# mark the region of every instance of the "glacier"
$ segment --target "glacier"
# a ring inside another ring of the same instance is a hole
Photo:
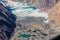
[[[43,22],[49,23],[47,22],[50,20],[48,20],[48,13],[47,12],[37,8],[38,7],[33,6],[33,5],[21,2],[17,2],[9,0],[7,0],[7,2],[6,3],[0,2],[3,3],[5,6],[9,6],[10,11],[11,10],[13,14],[14,14],[18,17],[45,17],[43,18],[47,19],[47,20]],[[7,7],[7,8],[8,8],[8,7]]]

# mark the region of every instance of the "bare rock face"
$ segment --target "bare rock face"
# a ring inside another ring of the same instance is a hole
[[[54,27],[56,31],[60,32],[60,0],[54,7],[49,10],[48,9],[49,20],[52,21],[53,21]]]
[[[59,1],[60,1],[60,0],[27,0],[27,3],[30,3],[37,7],[43,9],[41,10],[46,10],[52,7]]]
[[[10,12],[0,3],[0,40],[9,40],[11,36],[14,31],[14,29],[16,25],[15,26],[15,21],[16,19],[14,15]]]

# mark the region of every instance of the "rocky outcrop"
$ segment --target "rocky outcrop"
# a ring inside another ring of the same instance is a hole
[[[16,18],[15,15],[14,15],[5,8],[4,5],[3,6],[0,2],[0,40],[9,40],[9,39],[14,31],[14,29],[16,26],[15,22]]]
[[[29,3],[37,7],[43,9],[41,10],[46,10],[51,8],[59,1],[60,1],[60,0],[29,0],[30,1],[27,0],[27,3]]]
[[[50,22],[52,22],[54,26],[53,28],[58,32],[60,32],[60,2],[58,2],[54,7],[49,10],[48,11],[49,18]]]

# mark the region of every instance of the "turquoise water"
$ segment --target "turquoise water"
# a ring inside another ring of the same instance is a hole
[[[29,14],[33,11],[37,9],[36,7],[28,4],[23,4],[25,5],[20,5],[22,6],[18,5],[13,7],[9,6],[5,7],[11,12],[12,12],[16,10],[20,10],[18,9],[25,11],[23,12],[27,12]]]
[[[21,34],[17,37],[28,38],[32,36],[29,34]]]
[[[26,38],[30,37],[32,35],[28,34],[22,34],[19,36]]]

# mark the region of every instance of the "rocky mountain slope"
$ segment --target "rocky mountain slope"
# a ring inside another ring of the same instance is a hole
[[[14,0],[15,1],[23,2],[26,3],[31,4],[37,7],[43,9],[41,10],[46,10],[51,8],[59,1],[60,1],[60,0]]]
[[[54,7],[55,4],[59,1],[60,1],[60,0],[11,0],[17,2],[21,2],[31,4],[41,9],[46,11],[47,10],[53,7]],[[4,2],[7,1],[11,1],[9,0],[0,0]]]
[[[15,21],[16,19],[14,15],[6,9],[4,5],[0,3],[0,40],[9,40],[12,35],[13,31],[14,33],[14,29],[16,26]],[[12,18],[12,16],[13,16],[13,17]]]
[[[59,33],[60,31],[60,0],[54,7],[49,10],[48,11],[49,15],[48,13],[49,17],[49,19],[51,22],[52,20],[55,28],[56,26],[56,29]]]

